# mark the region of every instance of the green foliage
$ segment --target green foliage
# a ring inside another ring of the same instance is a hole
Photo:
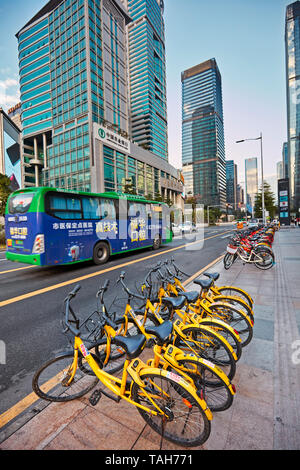
[[[276,200],[275,196],[271,189],[270,185],[266,182],[264,182],[264,194],[265,210],[269,212],[269,215],[271,219],[273,219],[277,211]],[[254,216],[257,218],[261,218],[263,217],[262,212],[262,187],[261,187],[256,195],[255,199],[254,210]]]
[[[7,176],[0,173],[0,216],[4,216],[5,212],[5,208],[6,206],[7,200],[11,192],[12,192],[10,188],[10,181],[8,177]]]

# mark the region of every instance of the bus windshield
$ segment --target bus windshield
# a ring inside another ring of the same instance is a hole
[[[29,209],[31,203],[34,196],[34,193],[17,193],[17,194],[11,197],[9,201],[8,210],[10,214],[15,214],[19,213],[23,214],[27,212]]]

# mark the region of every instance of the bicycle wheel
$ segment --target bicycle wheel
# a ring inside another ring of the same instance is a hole
[[[270,269],[274,264],[274,254],[271,252],[267,250],[260,250],[259,252],[254,254],[254,263],[257,268],[264,270]]]
[[[233,297],[235,296],[240,298],[249,305],[251,309],[253,305],[253,301],[249,294],[241,289],[237,287],[229,286],[219,286],[221,287],[216,287],[217,291],[221,294],[227,296]]]
[[[208,326],[215,331],[220,335],[230,344],[234,351],[237,357],[237,361],[241,358],[242,350],[241,341],[237,331],[230,327],[227,323],[219,321],[217,322],[211,318],[205,318],[201,319],[200,323],[204,325]]]
[[[244,347],[249,344],[252,339],[253,335],[253,323],[249,317],[246,314],[230,304],[215,303],[210,305],[209,307],[212,313],[212,318],[220,319],[224,321],[237,331],[241,339],[241,346]]]
[[[206,366],[204,362],[196,360],[184,359],[182,360],[177,360],[181,370],[187,374],[192,378],[197,389],[207,404],[210,410],[217,412],[227,410],[232,404],[233,400],[233,396],[228,385],[222,376],[217,367],[212,364],[214,368]]]
[[[78,367],[72,382],[68,385],[67,383],[70,378],[74,356],[74,354],[70,352],[71,353],[64,353],[48,361],[40,367],[34,375],[32,382],[32,386],[33,390],[39,397],[52,402],[67,402],[81,397],[93,389],[95,385],[100,381],[94,374],[93,376],[82,371]],[[93,355],[94,358],[97,362],[97,357]],[[87,362],[85,366],[87,369]]]
[[[145,389],[139,387],[135,381],[132,385],[132,399],[137,403],[151,410],[157,411],[155,404],[164,412],[164,415],[158,414],[156,417],[146,410],[137,406],[138,411],[149,426],[162,437],[178,445],[186,447],[192,447],[199,446],[207,440],[211,431],[211,424],[201,406],[194,398],[179,382],[182,379],[176,374],[168,372],[164,375],[158,372],[156,373],[141,373],[141,378],[146,385]],[[147,392],[151,398],[151,402],[146,394]]]
[[[206,327],[201,328],[201,324],[199,327],[188,326],[183,329],[181,336],[176,335],[175,340],[175,345],[183,351],[189,353],[194,352],[200,357],[210,361],[222,369],[227,376],[229,380],[232,380],[236,371],[236,362],[230,349],[230,346],[227,341],[213,331]]]
[[[247,302],[235,296],[229,296],[222,293],[222,294],[213,296],[213,302],[224,302],[231,305],[239,310],[243,312],[254,322],[254,315],[252,309]]]
[[[234,260],[234,255],[229,253],[226,253],[223,259],[224,267],[227,271],[232,265]]]

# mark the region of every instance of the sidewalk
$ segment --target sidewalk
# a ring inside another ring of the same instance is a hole
[[[262,271],[251,265],[243,265],[239,259],[228,271],[224,270],[222,261],[210,269],[211,272],[220,272],[219,285],[231,284],[243,288],[253,297],[255,320],[253,341],[243,350],[233,382],[237,390],[233,404],[229,410],[213,415],[211,438],[198,449],[213,450],[300,450],[300,247],[300,228],[283,230],[275,233],[274,250],[277,264],[270,270]],[[151,430],[144,422],[135,408],[123,401],[117,404],[103,396],[96,406],[92,407],[88,400],[89,395],[77,401],[66,403],[51,403],[17,430],[16,423],[9,424],[0,431],[0,449],[30,450],[66,450],[70,449],[87,450],[145,450],[152,451],[160,449],[160,437]],[[162,449],[174,450],[183,449],[163,440]],[[190,285],[191,289],[195,290],[195,285]]]

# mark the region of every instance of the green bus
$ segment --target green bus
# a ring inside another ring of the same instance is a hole
[[[170,226],[170,216],[168,206],[162,202],[150,201],[141,196],[114,192],[108,192],[100,194],[63,190],[47,187],[20,189],[11,194],[7,202],[5,215],[6,251],[6,258],[9,260],[44,266],[66,264],[89,260],[93,260],[95,264],[104,264],[112,255],[149,247],[157,250],[161,245],[172,241],[172,232]]]

